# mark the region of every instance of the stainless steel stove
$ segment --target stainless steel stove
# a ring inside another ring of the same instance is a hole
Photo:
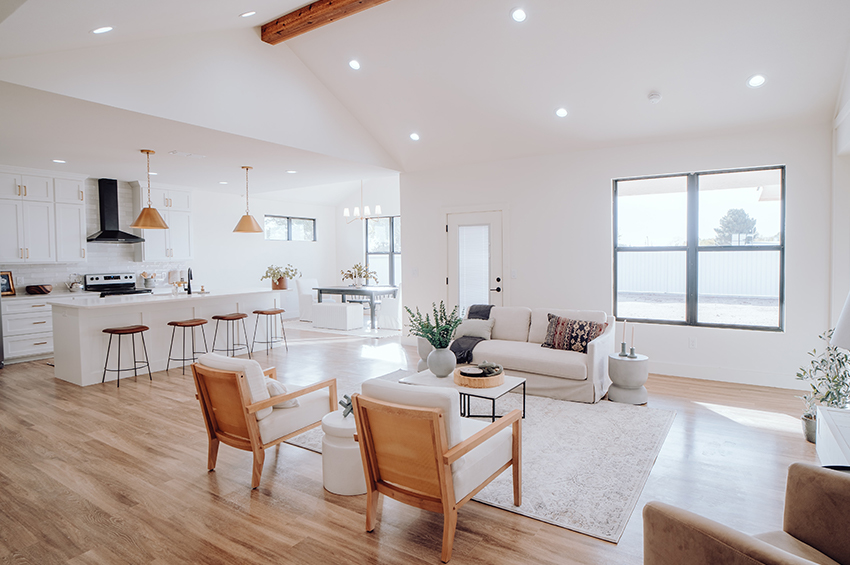
[[[92,292],[99,292],[101,297],[116,295],[143,294],[151,293],[152,289],[140,289],[136,288],[135,283],[136,276],[131,273],[113,273],[109,274],[89,274],[84,276],[84,290]]]

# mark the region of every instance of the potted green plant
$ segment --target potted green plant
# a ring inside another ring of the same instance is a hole
[[[350,270],[341,270],[341,273],[343,281],[348,280],[353,280],[355,287],[360,288],[365,282],[368,279],[374,280],[376,284],[378,283],[377,274],[361,264],[357,263]]]
[[[272,290],[285,290],[289,287],[287,281],[300,276],[299,270],[288,263],[285,269],[275,265],[268,266],[264,276],[260,280],[272,279]]]
[[[460,324],[462,320],[458,314],[458,309],[456,305],[451,313],[447,313],[445,304],[442,300],[438,308],[435,302],[432,306],[433,310],[433,322],[430,314],[422,315],[417,306],[415,313],[408,307],[404,307],[409,317],[408,323],[410,335],[425,338],[435,349],[427,356],[428,369],[438,377],[446,377],[453,372],[456,366],[456,358],[454,353],[448,348],[455,330]]]
[[[850,400],[850,351],[831,345],[830,340],[834,330],[830,329],[818,337],[826,343],[826,348],[820,353],[815,349],[808,353],[812,358],[808,365],[801,367],[795,376],[799,380],[805,381],[810,385],[810,390],[807,394],[800,396],[806,406],[802,418],[804,433],[808,441],[815,443],[816,435],[816,409],[818,405],[836,408],[846,408]]]

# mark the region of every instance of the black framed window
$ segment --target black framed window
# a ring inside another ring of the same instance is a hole
[[[366,267],[376,272],[379,284],[384,285],[398,286],[401,281],[401,241],[400,232],[401,220],[399,216],[372,218],[366,218]],[[367,284],[374,284],[374,281],[367,281]]]
[[[614,314],[618,319],[675,324],[779,331],[784,329],[784,272],[785,166],[773,166],[738,170],[716,171],[614,180]]]
[[[269,240],[286,241],[316,241],[316,220],[309,218],[290,217],[271,215],[264,215],[264,225],[265,239]]]

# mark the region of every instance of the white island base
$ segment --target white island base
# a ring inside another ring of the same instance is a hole
[[[212,351],[215,326],[212,316],[240,312],[249,314],[245,322],[249,346],[253,338],[256,315],[252,314],[254,310],[280,307],[281,300],[280,291],[265,290],[253,292],[194,295],[130,295],[101,298],[83,297],[52,303],[55,377],[82,386],[101,383],[109,336],[101,331],[106,328],[141,324],[151,328],[143,334],[152,372],[165,370],[173,329],[168,322],[202,317],[210,322],[204,326],[209,347]],[[133,369],[132,338],[124,336],[121,345],[121,369]],[[181,341],[183,330],[178,327],[174,337],[173,357],[183,357]],[[225,322],[220,322],[217,348],[225,348]],[[117,335],[113,340],[109,367],[114,368],[117,361]],[[200,326],[195,332],[197,352],[205,350]],[[145,359],[141,340],[138,336],[135,340],[137,360]],[[265,340],[265,323],[262,319],[257,330],[257,341]],[[190,357],[191,330],[187,330],[186,357]],[[238,342],[244,342],[241,321],[238,325]],[[121,379],[133,378],[133,372],[121,372]],[[138,369],[140,377],[148,378],[146,367]],[[117,373],[107,372],[106,380],[115,380]],[[171,369],[182,367],[180,361],[171,361]],[[258,346],[257,354],[265,355],[265,346]]]

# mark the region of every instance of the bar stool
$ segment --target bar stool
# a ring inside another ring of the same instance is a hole
[[[104,383],[107,371],[117,373],[116,385],[120,388],[120,372],[133,370],[136,377],[138,376],[137,370],[139,366],[146,366],[148,370],[151,382],[152,378],[143,332],[149,330],[149,327],[142,325],[134,325],[125,327],[107,328],[101,331],[110,335],[102,380]],[[132,335],[132,342],[134,365],[132,369],[121,369],[121,337],[125,335]],[[116,369],[108,369],[108,361],[110,353],[112,340],[114,335],[118,335],[118,360]],[[145,361],[137,361],[135,346],[135,335],[140,333],[145,354]]]
[[[231,353],[231,356],[235,356],[235,352],[243,347],[245,348],[248,354],[249,358],[252,358],[251,351],[248,344],[247,332],[244,320],[248,315],[244,313],[232,313],[224,315],[215,315],[211,317],[216,321],[216,326],[214,334],[213,347],[213,352],[218,351],[223,351],[227,353]],[[219,322],[226,321],[225,334],[226,347],[223,349],[215,349]],[[238,330],[234,327],[240,319],[242,320],[243,330],[246,342],[245,344],[238,344],[236,341],[236,333]]]
[[[166,371],[169,370],[171,360],[182,361],[182,374],[185,374],[185,361],[188,360],[196,361],[196,354],[200,353],[194,349],[195,345],[195,328],[201,326],[205,347],[205,353],[208,352],[208,348],[205,336],[205,331],[203,326],[209,322],[205,319],[192,319],[180,321],[170,321],[167,325],[172,326],[172,336],[169,351]],[[183,331],[182,338],[183,358],[172,358],[173,343],[177,327],[181,327]],[[192,358],[185,358],[186,348],[185,340],[187,328],[191,328],[191,332]]]
[[[264,316],[266,330],[265,334],[267,340],[258,342],[266,345],[266,351],[268,355],[270,345],[284,341],[287,353],[288,351],[288,344],[286,340],[285,329],[282,314],[286,311],[277,307],[273,309],[257,310],[252,312],[257,315],[251,348],[253,354],[254,347],[257,342],[256,336],[260,315]],[[283,338],[279,337],[277,333],[277,325],[274,319],[276,315],[279,317]],[[274,335],[270,337],[273,331]]]

